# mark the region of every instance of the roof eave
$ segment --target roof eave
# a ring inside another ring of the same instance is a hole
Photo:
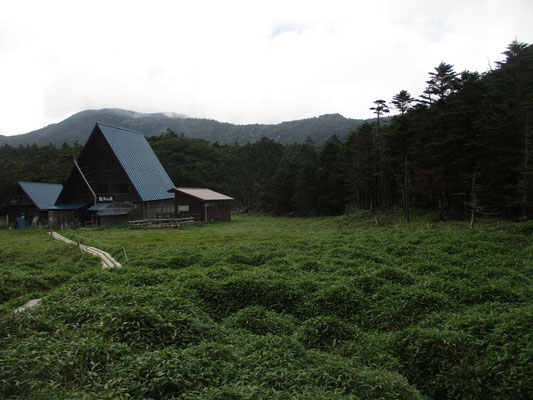
[[[223,195],[228,198],[224,199],[215,199],[203,198],[190,193],[185,192],[176,187],[167,191],[170,193],[171,192],[177,193],[178,192],[197,199],[203,201],[232,201],[236,199]],[[197,189],[207,189],[205,188],[194,188]]]

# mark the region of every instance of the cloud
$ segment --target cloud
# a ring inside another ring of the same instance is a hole
[[[292,32],[293,33],[299,33],[300,29],[294,24],[290,23],[279,23],[274,26],[271,31],[269,37],[271,40],[275,39],[279,35]]]
[[[528,20],[532,10],[531,1],[465,0],[446,3],[410,0],[373,2],[367,1],[273,1],[263,2],[235,1],[208,1],[196,2],[155,0],[149,3],[138,1],[94,1],[90,3],[52,0],[45,2],[7,2],[0,17],[0,85],[2,92],[0,99],[0,134],[20,133],[39,128],[85,108],[118,107],[143,112],[171,112],[237,123],[272,123],[336,112],[352,118],[373,117],[369,108],[376,98],[389,99],[403,88],[416,96],[423,91],[428,72],[442,61],[455,65],[456,70],[470,69],[482,72],[488,68],[488,61],[502,60],[501,52],[515,37],[524,42],[533,42],[533,27]]]

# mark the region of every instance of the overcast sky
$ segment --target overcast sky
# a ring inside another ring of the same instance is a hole
[[[423,91],[429,72],[442,61],[453,64],[456,70],[488,71],[489,63],[504,59],[501,54],[513,39],[533,44],[533,0],[472,0],[290,1],[237,1],[229,0],[207,1],[117,1],[53,1],[0,0],[0,134],[8,135],[27,132],[61,120],[83,109],[122,108],[142,112],[170,112],[234,123],[272,123],[336,113],[352,118],[370,118],[373,99],[389,100],[403,88],[416,97]]]

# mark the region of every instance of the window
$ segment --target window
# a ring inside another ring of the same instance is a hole
[[[178,212],[181,213],[185,213],[189,212],[189,205],[178,205]]]

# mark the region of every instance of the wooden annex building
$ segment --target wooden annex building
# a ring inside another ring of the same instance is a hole
[[[57,184],[30,182],[18,182],[16,191],[9,196],[7,211],[7,222],[14,222],[17,217],[24,217],[27,225],[46,224],[48,221],[49,208],[55,204],[63,188],[62,184]]]
[[[205,188],[193,188],[181,187],[179,188],[173,188],[168,191],[175,194],[175,208],[177,217],[192,217],[197,221],[210,222],[231,220],[231,203],[234,199],[230,197]]]
[[[28,225],[36,222],[58,226],[66,224],[86,226],[93,225],[115,225],[134,220],[157,220],[181,217],[194,217],[195,220],[207,222],[230,219],[232,198],[204,188],[176,188],[142,133],[97,122],[78,158],[73,160],[73,168],[64,185],[29,182],[19,182],[18,189],[10,198],[8,206],[8,214],[11,222],[24,215]]]

